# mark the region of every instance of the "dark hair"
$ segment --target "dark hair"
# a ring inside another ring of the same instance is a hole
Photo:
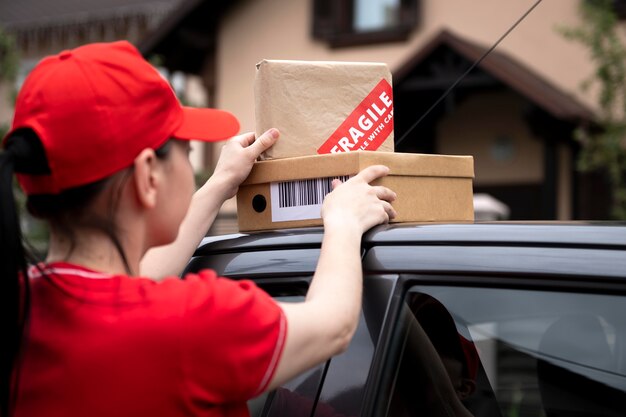
[[[6,309],[2,314],[1,331],[6,337],[1,344],[0,373],[0,415],[10,416],[14,399],[12,387],[16,386],[18,374],[15,370],[19,356],[29,309],[30,294],[26,268],[31,255],[23,243],[16,203],[13,191],[13,172],[40,174],[49,172],[41,144],[37,145],[32,136],[23,132],[16,132],[14,136],[6,142],[5,149],[0,155],[0,251],[2,258],[0,265],[0,296]]]
[[[4,152],[0,153],[0,251],[2,258],[0,265],[0,293],[1,301],[7,308],[2,317],[0,332],[6,336],[0,346],[0,416],[8,416],[12,414],[18,382],[20,352],[27,326],[30,301],[30,289],[27,271],[27,264],[38,261],[23,239],[20,227],[20,221],[13,191],[13,173],[20,173],[34,175],[45,175],[51,173],[40,138],[30,129],[21,129],[12,133],[5,143]],[[114,217],[123,187],[132,172],[132,166],[107,178],[85,185],[66,190],[58,194],[29,195],[26,204],[28,211],[34,216],[47,221],[70,239],[70,254],[75,247],[75,227],[91,228],[100,231],[111,239],[124,263],[127,273],[131,273],[127,258],[119,239]],[[112,190],[106,217],[93,216],[89,211],[90,204],[106,189]],[[157,158],[164,159],[169,155],[171,140],[167,142],[155,151]]]

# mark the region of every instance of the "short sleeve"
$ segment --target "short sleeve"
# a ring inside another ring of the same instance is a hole
[[[219,404],[236,401],[245,401],[257,395],[266,389],[274,373],[283,348],[286,336],[286,321],[283,311],[271,297],[250,281],[237,281],[217,277],[213,271],[203,271],[198,274],[191,274],[186,277],[189,292],[183,327],[183,368],[186,385],[194,402]]]

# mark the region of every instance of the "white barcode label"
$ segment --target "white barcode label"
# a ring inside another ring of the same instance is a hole
[[[272,212],[272,222],[293,221],[297,220],[320,219],[321,206],[324,198],[332,189],[331,183],[335,178],[345,182],[350,176],[335,177],[321,178],[283,182],[274,182],[270,184],[270,192]]]

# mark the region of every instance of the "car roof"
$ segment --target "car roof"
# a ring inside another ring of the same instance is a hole
[[[400,223],[377,226],[364,235],[363,245],[367,247],[382,245],[442,245],[446,244],[463,245],[578,247],[622,249],[626,250],[626,222],[478,222],[474,223]],[[324,231],[320,226],[311,228],[285,229],[270,231],[207,237],[202,242],[195,256],[211,253],[287,248],[320,247]]]

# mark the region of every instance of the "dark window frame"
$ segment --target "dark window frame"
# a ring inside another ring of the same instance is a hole
[[[613,8],[616,14],[620,20],[625,20],[626,18],[626,0],[613,0]]]
[[[398,19],[398,23],[395,27],[372,31],[358,32],[354,30],[354,10],[355,0],[312,0],[312,38],[327,42],[330,46],[336,48],[372,44],[405,41],[417,24],[418,18],[418,6],[419,0],[400,0],[400,7]]]

